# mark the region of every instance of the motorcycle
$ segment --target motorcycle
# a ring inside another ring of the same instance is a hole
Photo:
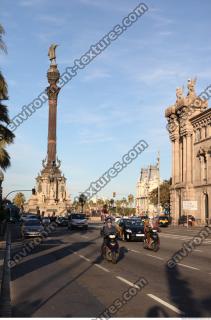
[[[103,255],[104,259],[108,260],[106,261],[110,261],[114,264],[116,264],[119,257],[119,245],[117,240],[117,236],[115,234],[111,234],[107,236],[106,242],[104,246]]]
[[[153,252],[157,252],[159,250],[160,246],[160,241],[158,233],[158,230],[154,229],[152,229],[151,238],[151,243],[149,244],[146,237],[144,239],[143,245],[144,249],[149,249],[155,251]]]

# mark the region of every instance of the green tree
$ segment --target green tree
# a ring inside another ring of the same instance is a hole
[[[21,208],[24,204],[26,200],[25,201],[25,197],[23,193],[19,192],[15,195],[15,196],[13,200],[13,203],[19,208]]]
[[[97,198],[96,205],[97,203],[97,207],[99,210],[102,206],[103,208],[103,206],[105,203],[105,201],[104,200],[99,198],[98,200]]]
[[[3,103],[2,102],[6,100],[8,100],[8,90],[6,81],[0,69],[0,167],[4,170],[10,166],[10,157],[7,151],[6,150],[6,146],[9,144],[13,143],[15,136],[11,130],[9,130],[7,126],[10,122],[7,106]],[[0,50],[6,52],[6,47],[2,37],[4,34],[4,30],[2,25],[0,25]]]
[[[79,197],[79,204],[80,202],[82,213],[84,208],[84,207],[87,201],[87,197],[83,194],[82,193]]]
[[[128,201],[130,208],[133,206],[134,200],[134,196],[131,194],[129,194],[128,197]]]
[[[164,180],[162,184],[160,186],[160,203],[163,208],[167,205],[171,206],[170,205],[170,191],[171,179],[169,180]],[[158,204],[158,188],[154,188],[150,193],[149,198],[152,204],[156,205]]]

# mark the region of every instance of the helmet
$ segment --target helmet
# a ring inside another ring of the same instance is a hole
[[[106,223],[112,223],[112,218],[111,217],[107,217],[106,219]]]

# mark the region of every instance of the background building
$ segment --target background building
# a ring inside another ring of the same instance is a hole
[[[166,109],[165,114],[168,121],[168,129],[170,138],[172,145],[172,176],[171,199],[171,213],[177,222],[179,216],[189,214],[193,215],[203,223],[209,221],[211,217],[211,128],[211,109],[208,109],[208,102],[206,101],[209,97],[205,91],[198,97],[195,92],[195,86],[196,80],[188,80],[188,94],[184,97],[182,88],[177,88],[176,93],[177,99],[175,104]]]
[[[142,168],[141,171],[139,180],[137,184],[136,191],[136,210],[137,214],[144,213],[142,212],[156,213],[158,208],[150,202],[149,197],[150,192],[156,188],[158,188],[159,183],[160,179],[159,168],[157,165],[151,165],[147,168]]]

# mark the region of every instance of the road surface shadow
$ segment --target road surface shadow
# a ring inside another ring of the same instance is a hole
[[[205,316],[206,312],[204,311],[211,311],[211,299],[210,297],[201,301],[201,300],[194,297],[194,294],[190,284],[187,280],[183,278],[176,265],[172,270],[166,264],[166,272],[169,285],[169,291],[172,303],[180,310],[184,312],[183,317],[201,317]]]
[[[26,260],[21,260],[19,264],[17,264],[12,268],[11,277],[12,281],[16,280],[16,279],[25,275],[26,274],[43,267],[58,260],[62,259],[67,256],[73,254],[73,251],[77,251],[85,248],[94,243],[92,242],[94,241],[89,241],[85,242],[77,242],[73,243],[68,246],[63,247],[40,256],[34,257],[30,259]]]
[[[120,250],[119,257],[118,261],[120,261],[124,259],[126,253],[128,253],[128,249],[125,247],[120,247]]]
[[[79,273],[74,277],[70,280],[65,283],[65,284],[55,291],[49,295],[47,299],[42,300],[38,299],[32,302],[30,302],[26,300],[20,303],[18,303],[13,307],[12,314],[13,317],[29,317],[31,316],[54,298],[69,286],[76,281],[93,267],[93,264],[88,265],[90,266],[85,267],[85,269]],[[36,288],[34,286],[31,290],[31,294],[33,293]],[[59,308],[58,310],[58,314],[55,314],[55,318],[59,316]],[[79,263],[77,260],[76,265],[78,268]],[[47,282],[51,281],[50,277],[49,279],[48,277]],[[52,280],[55,279],[55,275],[54,275]],[[64,273],[64,268],[62,271],[63,275]],[[68,267],[68,272],[70,268],[71,267]],[[43,284],[41,285],[47,285],[45,284],[41,283]]]
[[[151,317],[155,318],[154,317],[158,318],[160,317],[165,318],[170,317],[169,315],[162,307],[158,306],[155,306],[151,308],[149,308],[151,309],[147,312],[146,317],[152,318]]]

